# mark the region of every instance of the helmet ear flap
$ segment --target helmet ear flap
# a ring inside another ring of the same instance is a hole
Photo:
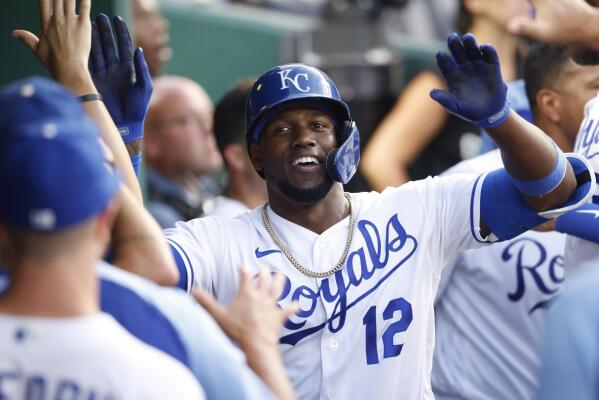
[[[357,170],[360,159],[360,138],[358,129],[354,121],[347,121],[345,127],[345,134],[341,137],[345,137],[345,139],[338,148],[331,150],[327,156],[326,161],[326,169],[330,176],[336,181],[346,184],[353,176]]]

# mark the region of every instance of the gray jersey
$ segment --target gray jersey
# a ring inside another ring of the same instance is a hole
[[[555,232],[544,233],[529,231],[513,239],[478,249],[462,252],[447,267],[443,272],[435,310],[437,331],[432,378],[433,389],[438,399],[450,398],[459,399],[533,399],[538,388],[541,340],[547,310],[564,280],[564,265],[563,254],[565,235]],[[499,151],[495,150],[484,155],[461,163],[449,170],[448,174],[460,172],[480,173],[502,167]]]
[[[583,156],[589,161],[595,171],[595,177],[599,176],[597,172],[599,169],[599,93],[585,105],[584,118],[577,136],[574,151]],[[580,265],[593,258],[599,257],[599,245],[570,235],[567,240],[565,255],[565,260],[568,270],[575,271]],[[599,183],[595,188],[592,200],[594,204],[599,204]]]

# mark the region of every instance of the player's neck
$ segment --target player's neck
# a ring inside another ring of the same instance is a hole
[[[276,193],[272,190],[269,190],[269,198],[270,206],[277,215],[314,232],[320,234],[349,215],[349,207],[345,198],[343,188],[341,184],[335,183],[327,195],[321,201],[311,204],[303,204],[294,202]]]
[[[0,300],[0,312],[4,313],[20,315],[46,317],[74,317],[92,314],[99,311],[98,279],[95,273],[95,260],[89,259],[55,260],[42,264],[36,264],[29,262],[24,262],[17,266],[11,266],[11,283],[5,293]]]

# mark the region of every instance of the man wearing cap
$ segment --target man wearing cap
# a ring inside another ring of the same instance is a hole
[[[97,278],[94,267],[106,250],[117,207],[116,195],[120,187],[116,171],[105,160],[96,125],[85,116],[79,101],[59,85],[41,78],[35,78],[10,84],[0,95],[0,186],[3,190],[0,200],[0,247],[4,263],[12,275],[11,282],[0,300],[0,398],[73,398],[77,396],[88,398],[142,398],[153,399],[176,398],[204,398],[201,389],[189,371],[177,361],[134,338],[111,317],[99,311]]]

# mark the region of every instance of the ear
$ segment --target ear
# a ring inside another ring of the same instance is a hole
[[[230,170],[238,172],[243,171],[245,167],[248,163],[247,161],[248,156],[245,149],[244,149],[241,144],[233,143],[226,146],[223,151],[223,157],[229,169]]]
[[[255,169],[260,173],[262,172],[262,167],[261,152],[259,146],[255,143],[251,143],[249,147],[250,159]]]
[[[542,116],[546,118],[555,124],[559,124],[561,120],[562,103],[561,98],[558,93],[552,90],[548,89],[541,89],[536,96],[536,102],[540,112]]]

